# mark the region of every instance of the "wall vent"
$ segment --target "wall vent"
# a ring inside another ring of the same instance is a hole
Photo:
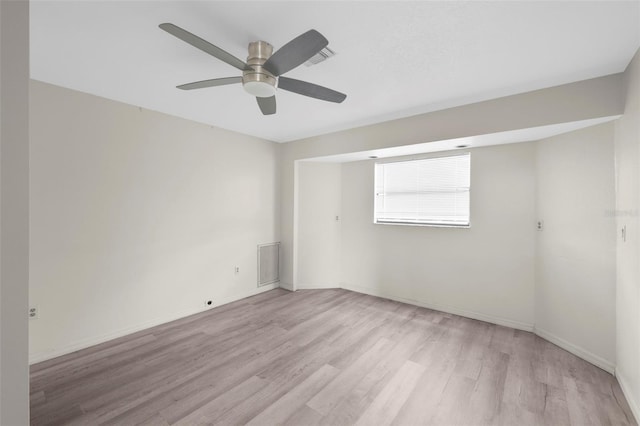
[[[274,243],[264,244],[258,245],[258,287],[279,282],[279,248],[280,244],[278,241]]]
[[[325,47],[319,52],[308,60],[304,64],[308,67],[315,65],[326,60],[331,57],[337,54],[328,47]]]

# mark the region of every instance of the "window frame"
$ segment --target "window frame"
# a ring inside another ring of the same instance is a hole
[[[392,160],[387,161],[383,160],[374,162],[373,205],[373,225],[379,225],[412,226],[423,227],[450,228],[466,229],[471,228],[471,216],[472,212],[471,193],[471,152],[467,151],[453,154],[423,156],[406,159]],[[457,156],[469,156],[469,185],[468,189],[469,197],[469,208],[468,223],[464,224],[450,224],[438,222],[404,222],[382,221],[377,221],[376,215],[377,201],[377,183],[376,179],[377,171],[377,167],[381,165],[393,163],[410,162],[442,158],[458,157]]]

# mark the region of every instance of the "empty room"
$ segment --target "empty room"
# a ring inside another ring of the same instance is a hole
[[[47,425],[529,425],[638,425],[640,414],[640,1],[42,1],[0,0],[0,426]]]

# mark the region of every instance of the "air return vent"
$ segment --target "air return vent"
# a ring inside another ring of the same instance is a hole
[[[264,244],[258,245],[258,287],[274,283],[279,282],[279,250],[280,242]]]
[[[325,47],[319,52],[308,60],[304,64],[308,67],[315,65],[326,60],[331,57],[337,54],[328,47]]]

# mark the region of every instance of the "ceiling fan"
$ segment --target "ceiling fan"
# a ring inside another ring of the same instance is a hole
[[[242,76],[211,79],[180,85],[176,87],[183,90],[189,90],[233,84],[242,83],[244,90],[255,97],[260,109],[264,115],[276,114],[276,88],[285,90],[302,95],[330,102],[340,103],[346,98],[345,94],[311,83],[282,76],[285,73],[301,65],[322,50],[328,45],[328,40],[317,31],[312,29],[295,38],[273,53],[273,46],[264,41],[251,42],[248,47],[248,55],[246,63],[225,51],[201,38],[171,23],[159,24],[160,28],[183,41],[242,71]]]

